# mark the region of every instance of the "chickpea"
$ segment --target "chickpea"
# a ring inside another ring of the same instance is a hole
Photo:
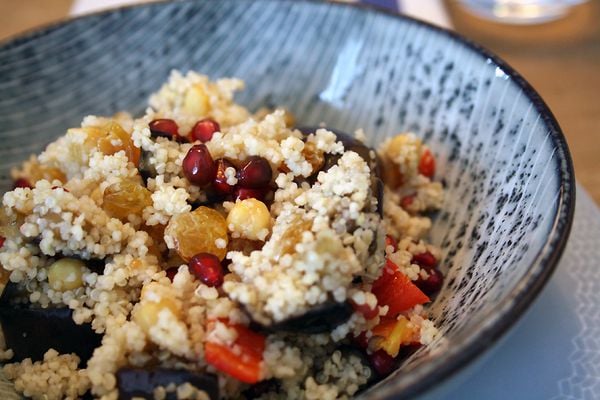
[[[157,324],[160,312],[167,309],[178,319],[181,317],[181,313],[177,305],[173,300],[166,298],[162,298],[159,302],[149,301],[141,301],[136,307],[133,314],[133,321],[146,333],[150,332],[151,327]]]
[[[186,94],[184,100],[184,110],[188,113],[197,116],[204,116],[208,114],[210,107],[209,99],[202,85],[196,84],[189,89]]]
[[[51,288],[57,291],[62,291],[73,290],[83,286],[83,282],[82,277],[85,266],[84,262],[78,259],[70,258],[62,258],[51,265],[48,269],[48,281]]]
[[[264,203],[254,198],[250,198],[237,202],[230,211],[226,220],[229,230],[243,238],[254,240],[259,240],[264,241],[270,230],[271,226],[271,217],[268,209]]]
[[[388,162],[393,163],[383,170],[384,182],[394,189],[418,174],[419,155],[421,154],[422,143],[420,139],[411,133],[405,133],[396,136],[389,140],[384,150],[384,157]]]
[[[409,133],[404,133],[397,135],[391,139],[387,148],[388,154],[393,158],[402,153],[406,147],[411,147],[415,149],[417,154],[419,154],[422,143],[420,139],[413,134]]]

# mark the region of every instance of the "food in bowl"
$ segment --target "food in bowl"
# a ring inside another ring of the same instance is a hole
[[[292,115],[283,110],[260,110],[253,114],[233,101],[233,93],[244,86],[238,79],[211,80],[193,71],[183,75],[175,70],[161,89],[150,97],[149,107],[140,119],[121,112],[112,117],[90,116],[13,172],[16,187],[2,196],[0,261],[4,286],[0,302],[0,316],[5,342],[1,355],[8,363],[2,369],[20,393],[33,398],[78,398],[89,392],[96,398],[348,398],[391,372],[407,353],[440,337],[424,307],[441,287],[440,250],[423,240],[432,224],[426,213],[442,207],[443,186],[434,180],[435,162],[431,151],[413,133],[400,134],[382,143],[377,153],[363,144],[364,132],[357,130],[356,137],[324,128],[296,128]]]

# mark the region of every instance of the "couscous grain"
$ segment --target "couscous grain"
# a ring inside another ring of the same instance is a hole
[[[173,72],[168,81],[151,97],[145,114],[138,118],[122,112],[112,117],[89,116],[11,174],[20,186],[4,194],[0,211],[0,250],[1,278],[0,319],[4,333],[0,341],[0,358],[9,362],[2,369],[21,394],[36,399],[76,399],[87,393],[99,399],[136,398],[177,399],[242,398],[332,399],[352,397],[372,382],[385,376],[397,365],[399,349],[429,344],[440,337],[424,306],[440,288],[443,278],[438,267],[441,251],[424,240],[432,222],[422,213],[440,208],[443,198],[442,185],[432,180],[435,164],[429,148],[413,133],[399,135],[384,142],[377,153],[364,145],[365,132],[358,130],[355,138],[323,127],[298,130],[289,111],[262,109],[254,114],[232,100],[245,83],[234,78],[211,81],[203,74]],[[92,346],[72,340],[47,347],[43,356],[29,352],[19,323],[4,323],[16,308],[24,318],[47,313],[51,321],[39,319],[39,328],[50,340],[58,323],[67,341],[83,329],[99,343]],[[377,176],[382,163],[385,176]]]

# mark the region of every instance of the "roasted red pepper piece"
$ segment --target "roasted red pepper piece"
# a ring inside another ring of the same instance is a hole
[[[408,277],[399,271],[397,266],[387,259],[383,273],[379,279],[373,283],[372,292],[378,299],[378,304],[383,306],[386,305],[389,307],[387,317],[396,317],[400,312],[408,310],[418,304],[422,304],[431,301],[417,286],[412,283]]]
[[[435,160],[429,149],[426,149],[422,152],[418,167],[419,173],[427,177],[432,178],[435,173]]]
[[[262,378],[262,364],[266,338],[262,335],[253,331],[242,325],[228,325],[229,327],[235,329],[238,335],[232,347],[230,346],[209,342],[205,342],[205,358],[206,362],[212,365],[218,370],[246,383],[253,384],[259,382]]]

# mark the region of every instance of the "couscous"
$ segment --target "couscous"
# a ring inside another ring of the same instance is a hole
[[[16,188],[4,194],[0,211],[0,258],[3,292],[0,301],[0,320],[4,332],[0,354],[5,363],[3,371],[22,395],[36,399],[116,398],[195,399],[240,398],[331,399],[352,397],[371,383],[389,374],[407,351],[434,341],[439,335],[424,307],[441,287],[440,250],[424,241],[432,222],[424,213],[440,208],[443,198],[442,185],[434,180],[435,162],[429,149],[412,133],[399,134],[372,150],[363,145],[364,133],[359,129],[354,137],[322,127],[298,128],[291,114],[280,109],[251,112],[233,101],[233,94],[245,85],[238,79],[209,80],[205,75],[173,72],[167,82],[151,97],[145,114],[137,119],[124,112],[110,117],[90,116],[12,172]]]

